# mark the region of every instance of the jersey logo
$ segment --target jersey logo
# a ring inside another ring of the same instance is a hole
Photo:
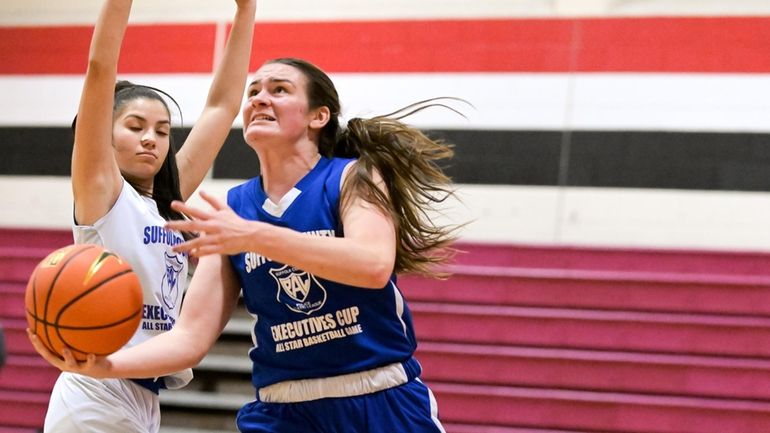
[[[283,304],[292,311],[300,313],[309,314],[322,308],[325,303],[327,295],[326,290],[320,282],[311,274],[288,265],[284,265],[283,267],[269,270],[270,275],[274,278],[277,284],[277,301]]]
[[[184,266],[184,264],[177,254],[173,255],[165,254],[165,274],[164,274],[161,286],[161,291],[164,304],[170,309],[174,309],[179,298],[179,281],[180,273]]]
[[[109,257],[113,257],[121,264],[123,263],[121,259],[116,255],[108,251],[103,251],[92,263],[88,270],[84,280],[83,285],[86,286],[91,278],[97,273],[105,262]]]
[[[43,261],[43,265],[50,267],[57,266],[60,261],[76,246],[72,245],[55,251],[47,256]]]

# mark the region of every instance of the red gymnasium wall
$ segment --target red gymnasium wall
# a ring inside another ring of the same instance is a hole
[[[462,97],[474,106],[457,105],[467,118],[437,111],[414,117],[413,124],[456,144],[456,158],[447,169],[466,195],[456,209],[460,219],[474,221],[465,234],[479,240],[638,245],[663,245],[752,249],[766,249],[770,232],[760,216],[770,205],[770,144],[768,116],[770,112],[770,8],[752,0],[725,3],[696,1],[592,2],[578,7],[567,2],[528,2],[526,8],[512,3],[460,2],[395,2],[387,9],[339,0],[320,6],[307,2],[260,5],[251,68],[270,58],[289,55],[307,58],[331,73],[342,97],[345,118],[384,113],[418,100],[443,95]],[[69,207],[67,182],[71,136],[68,127],[76,108],[96,2],[76,1],[44,8],[33,2],[9,1],[0,6],[0,152],[7,156],[0,160],[1,225],[67,226]],[[179,99],[188,129],[202,106],[213,65],[222,46],[232,8],[205,1],[194,8],[172,1],[161,4],[135,5],[137,18],[128,31],[120,66],[121,76],[163,88]],[[212,188],[218,189],[256,173],[255,157],[241,140],[238,121],[214,168]],[[42,208],[38,220],[13,209]],[[51,190],[64,199],[51,200]]]
[[[770,17],[643,17],[602,19],[530,19],[432,20],[290,23],[259,23],[256,28],[253,66],[271,58],[289,56],[307,58],[331,73],[367,72],[372,73],[416,72],[427,73],[477,72],[567,72],[590,73],[610,72],[693,73],[770,73],[770,56],[766,55],[770,36]],[[120,72],[130,74],[177,73],[206,73],[211,71],[216,47],[216,23],[189,24],[134,25],[129,29],[121,55]],[[87,26],[61,26],[27,27],[0,27],[0,74],[82,74],[85,70],[91,28]]]

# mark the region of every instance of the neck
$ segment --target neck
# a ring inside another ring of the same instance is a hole
[[[277,203],[288,192],[306,175],[315,167],[321,157],[316,148],[305,152],[298,152],[287,155],[278,155],[272,152],[268,152],[264,155],[259,153],[260,166],[263,188],[270,199]]]
[[[144,195],[152,198],[153,190],[153,180],[146,181],[142,181],[138,179],[129,177],[124,174],[123,176],[140,195]]]

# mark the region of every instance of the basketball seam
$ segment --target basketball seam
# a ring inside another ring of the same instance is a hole
[[[46,333],[46,338],[48,338],[46,326],[45,321],[39,319],[37,312],[38,307],[37,302],[37,280],[36,282],[38,269],[37,266],[33,272],[31,279],[32,281],[32,303],[35,311],[31,311],[28,309],[26,309],[27,314],[29,314],[34,320],[34,332],[37,336],[38,324],[42,324],[43,328]],[[52,346],[51,348],[50,339],[47,343],[43,338],[39,338],[39,340],[48,351],[55,353],[55,351]]]
[[[60,308],[53,325],[55,327],[58,338],[68,347],[82,353],[87,353],[70,345],[64,337],[60,334],[60,329],[76,329],[81,330],[105,328],[130,321],[135,316],[141,312],[141,308],[128,317],[120,320],[118,322],[97,327],[76,328],[59,325],[59,321],[62,315],[70,306],[90,293],[91,293],[103,285],[118,278],[133,272],[132,269],[127,269],[117,274],[114,274],[85,291],[74,297]]]
[[[68,258],[66,260],[59,268],[51,283],[50,288],[47,294],[43,311],[43,319],[46,324],[48,321],[48,307],[58,278],[66,267],[66,265],[79,255],[95,247],[93,245],[81,244],[87,247],[76,252]],[[44,326],[45,336],[48,341],[48,346],[54,347],[50,338],[48,326]]]

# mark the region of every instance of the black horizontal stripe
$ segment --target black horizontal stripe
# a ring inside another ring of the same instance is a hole
[[[669,132],[651,131],[595,131],[435,130],[426,132],[431,136],[454,144],[456,156],[445,164],[447,173],[458,183],[470,184],[648,188],[666,188],[702,190],[770,191],[770,134],[748,133]],[[69,176],[72,134],[68,128],[0,127],[0,175],[40,175]],[[213,177],[221,179],[243,179],[255,176],[259,171],[256,154],[244,143],[240,129],[233,129],[215,164]],[[176,137],[181,143],[185,130]]]

